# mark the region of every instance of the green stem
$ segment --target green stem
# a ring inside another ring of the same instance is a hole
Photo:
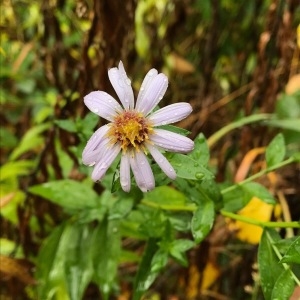
[[[237,188],[237,187],[249,182],[250,182],[268,173],[274,170],[282,167],[291,163],[295,162],[294,156],[289,158],[277,164],[263,170],[253,175],[242,181],[237,184],[233,185],[222,190],[221,191],[222,194],[225,194]]]
[[[275,228],[300,228],[300,223],[296,221],[288,222],[280,222],[262,221],[258,220],[248,217],[237,214],[230,212],[222,210],[220,212],[223,216],[236,220],[246,223],[262,227]]]
[[[300,228],[300,223],[295,221],[291,222],[276,222],[266,221],[266,222],[247,217],[237,214],[223,210],[219,211],[223,216],[236,220],[246,223],[262,227],[277,228]],[[141,204],[145,205],[152,208],[165,210],[170,211],[188,211],[193,212],[197,210],[197,206],[193,204],[185,205],[163,205],[150,201],[143,199],[141,202]]]
[[[258,114],[254,115],[248,116],[236,121],[229,124],[225,126],[208,138],[207,143],[209,147],[211,147],[221,138],[229,132],[233,130],[234,129],[238,128],[250,123],[254,123],[260,121],[268,120],[272,118],[274,116],[271,114]]]

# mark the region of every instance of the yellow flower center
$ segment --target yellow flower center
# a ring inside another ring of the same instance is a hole
[[[110,128],[107,135],[111,138],[111,141],[114,145],[117,141],[121,143],[121,148],[125,151],[131,148],[135,148],[138,152],[141,147],[144,152],[145,150],[143,144],[145,140],[149,139],[148,134],[153,131],[152,127],[149,121],[142,114],[135,111],[125,111],[115,117],[114,122],[110,123]]]

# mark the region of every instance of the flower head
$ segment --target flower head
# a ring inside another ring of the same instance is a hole
[[[82,160],[85,165],[94,166],[91,178],[95,181],[101,180],[112,163],[121,151],[120,174],[120,182],[123,190],[129,193],[131,186],[130,170],[132,170],[136,183],[143,192],[153,189],[155,185],[154,176],[147,158],[148,152],[166,175],[172,179],[176,179],[176,172],[165,156],[161,152],[161,150],[184,153],[190,152],[194,146],[193,141],[186,137],[157,127],[163,125],[174,123],[180,121],[192,112],[192,107],[187,103],[176,103],[152,112],[164,95],[168,85],[168,78],[162,73],[158,74],[157,70],[151,69],[144,78],[135,105],[133,91],[130,80],[127,76],[122,62],[120,61],[118,68],[113,68],[108,71],[109,79],[119,98],[122,106],[110,95],[102,91],[94,91],[84,97],[84,103],[92,112],[109,121],[109,123],[99,128],[91,137],[82,153]]]

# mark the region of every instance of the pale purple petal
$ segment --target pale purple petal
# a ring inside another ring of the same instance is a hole
[[[166,158],[156,147],[151,145],[148,143],[146,146],[152,156],[156,162],[165,174],[171,179],[175,180],[176,178],[176,173],[174,169],[167,159]]]
[[[155,143],[157,145],[165,150],[172,152],[187,153],[194,149],[194,142],[190,139],[186,137],[176,133],[169,131],[161,129],[154,129],[154,133],[149,136],[151,142]]]
[[[137,184],[141,191],[146,192],[153,189],[155,186],[155,182],[154,178],[153,173],[150,166],[144,153],[140,151],[141,152],[135,152],[134,155],[130,155],[129,160],[130,158],[130,164]]]
[[[105,174],[107,170],[115,159],[121,150],[121,148],[119,144],[116,144],[111,147],[107,147],[103,154],[101,158],[96,164],[93,171],[91,176],[93,181],[97,181],[102,179],[102,178]]]
[[[182,102],[183,103],[175,103],[160,109],[156,111],[147,118],[156,126],[164,125],[174,123],[179,121],[183,119],[189,115],[192,111],[192,108],[190,104]]]
[[[143,113],[145,116],[149,114],[158,103],[160,102],[164,95],[167,89],[168,85],[168,80],[167,76],[162,73],[160,73],[154,78],[145,92],[144,96],[142,97],[141,101],[138,102],[136,106],[136,110]]]
[[[98,151],[97,151],[99,146],[103,141],[105,139],[105,135],[107,134],[109,127],[108,125],[105,125],[101,127],[92,135],[84,149],[82,155],[82,162],[86,165],[92,165],[96,163],[97,159],[96,159]]]
[[[130,79],[128,78],[122,62],[120,60],[119,67],[120,68],[112,68],[108,71],[108,75],[111,83],[117,94],[121,102],[126,110],[135,108],[134,107],[134,97],[133,90],[132,88]]]
[[[95,91],[90,93],[84,97],[84,101],[85,105],[89,108],[89,110],[103,118],[110,121],[113,121],[115,116],[123,110],[119,103],[111,96],[105,92],[101,91]]]
[[[129,155],[128,153],[124,153],[121,158],[120,169],[120,183],[122,187],[122,188],[125,192],[129,192],[131,188],[130,168]]]
[[[140,102],[143,102],[144,96],[151,83],[155,77],[156,77],[158,73],[156,69],[151,69],[146,75],[144,79],[140,88],[136,103],[136,107],[138,107],[140,106]]]

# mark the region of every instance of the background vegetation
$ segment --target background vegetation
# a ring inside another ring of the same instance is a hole
[[[300,36],[300,10],[298,0],[235,1],[231,0],[128,0],[124,1],[110,0],[2,0],[1,7],[0,79],[1,83],[1,161],[0,180],[1,212],[1,289],[1,299],[140,299],[144,294],[144,299],[299,299],[300,253],[299,247],[300,187],[299,149],[300,145]],[[91,134],[104,121],[87,111],[81,99],[92,90],[104,90],[114,95],[106,73],[108,69],[118,64],[119,60],[123,61],[136,92],[146,72],[153,67],[168,75],[170,84],[161,106],[182,101],[189,102],[193,107],[193,114],[178,125],[190,131],[197,148],[186,158],[169,158],[178,170],[180,178],[171,184],[156,170],[157,189],[144,195],[135,189],[129,194],[122,193],[115,182],[115,165],[101,184],[93,184],[89,177],[90,169],[81,164],[81,152]]]

